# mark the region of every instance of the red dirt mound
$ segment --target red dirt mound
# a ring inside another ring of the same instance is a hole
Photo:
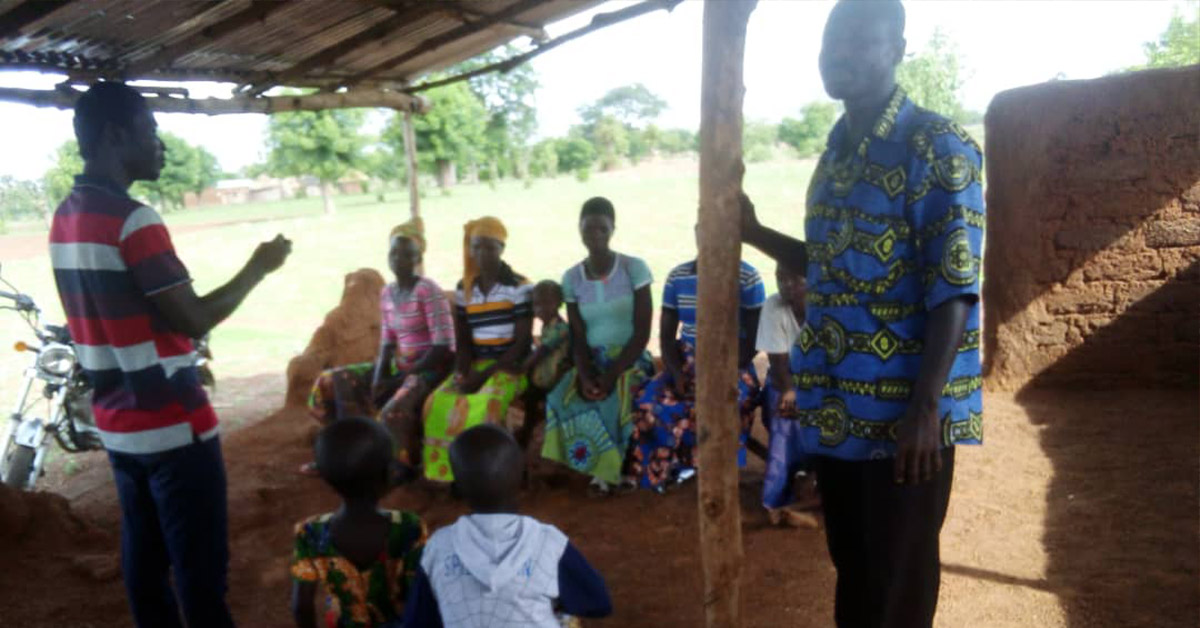
[[[371,360],[377,348],[380,328],[379,295],[385,283],[383,277],[376,270],[363,268],[349,274],[345,278],[343,294],[339,305],[328,313],[323,323],[314,333],[305,351],[290,361],[287,370],[288,389],[285,403],[290,407],[304,404],[314,380],[322,370],[337,366]]]
[[[62,551],[75,546],[78,541],[89,541],[102,540],[107,537],[102,531],[78,518],[72,511],[69,502],[59,495],[50,493],[26,493],[16,491],[0,484],[0,554],[35,545],[44,550]]]

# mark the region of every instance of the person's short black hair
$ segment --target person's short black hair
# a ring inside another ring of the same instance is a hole
[[[549,291],[561,302],[564,298],[561,286],[553,280],[547,279],[538,282],[533,289],[533,294],[537,294],[544,291]]]
[[[592,197],[583,203],[580,213],[580,221],[589,216],[601,216],[608,217],[615,225],[615,209],[611,201],[603,197]]]
[[[776,273],[785,273],[802,278],[806,278],[806,268],[797,268],[794,261],[790,262],[781,261],[776,264]]]
[[[101,140],[106,126],[112,125],[127,129],[131,127],[136,116],[145,111],[148,105],[143,95],[125,83],[104,81],[93,84],[76,102],[74,110],[74,129],[81,156],[86,160],[93,156],[95,148]]]
[[[860,16],[868,16],[881,20],[889,26],[889,30],[898,41],[903,39],[906,23],[906,17],[905,10],[900,0],[839,0],[833,10],[836,12],[851,11]]]
[[[454,439],[449,450],[450,463],[457,489],[474,511],[493,511],[512,505],[516,502],[524,472],[524,458],[520,447],[512,435],[499,426],[485,423],[468,429]]]
[[[317,438],[315,447],[317,468],[322,478],[344,499],[366,499],[379,497],[390,482],[394,444],[389,431],[378,422],[362,417],[350,417],[336,420],[321,430]]]

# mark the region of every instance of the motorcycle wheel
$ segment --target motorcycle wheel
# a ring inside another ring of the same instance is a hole
[[[3,472],[3,484],[17,490],[24,490],[31,473],[36,453],[35,449],[27,446],[14,444],[10,455],[4,465]]]

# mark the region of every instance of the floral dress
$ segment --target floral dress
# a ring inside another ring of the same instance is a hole
[[[327,600],[324,627],[329,628],[381,628],[385,626],[398,626],[403,614],[403,605],[420,562],[421,553],[428,536],[427,527],[415,513],[388,510],[391,520],[386,550],[368,569],[360,570],[334,547],[329,523],[333,513],[315,516],[296,525],[295,542],[290,574],[296,581],[322,584],[327,592]]]

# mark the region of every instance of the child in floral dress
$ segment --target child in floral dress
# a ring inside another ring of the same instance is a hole
[[[343,503],[337,511],[313,517],[296,524],[294,550],[290,571],[293,581],[291,608],[297,625],[301,628],[396,628],[401,625],[404,601],[416,572],[428,533],[418,515],[409,512],[380,510],[377,503],[388,492],[393,460],[393,442],[386,427],[367,418],[355,417],[332,422],[320,432],[316,444],[316,466],[322,478],[341,496]],[[325,613],[319,622],[315,602],[318,584],[326,591]]]

